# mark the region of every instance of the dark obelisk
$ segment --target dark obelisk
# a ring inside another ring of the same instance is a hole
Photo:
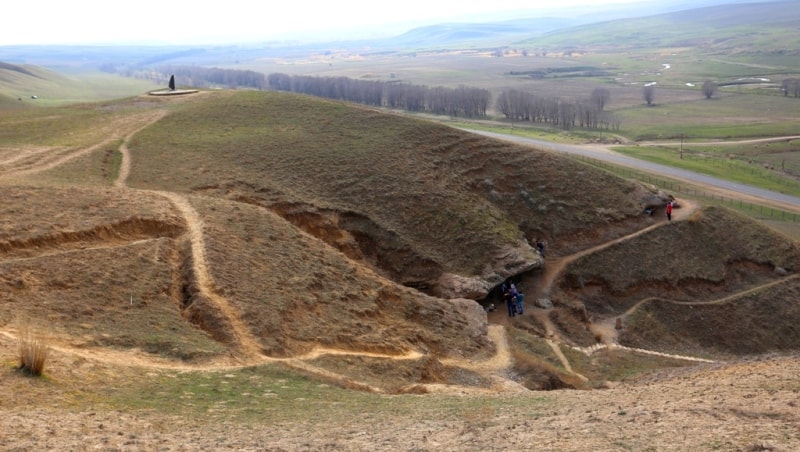
[[[175,82],[174,75],[171,75],[169,82],[169,89],[174,91],[175,89]]]

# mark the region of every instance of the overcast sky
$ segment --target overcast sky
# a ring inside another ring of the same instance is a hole
[[[503,0],[496,2],[484,0],[415,0],[393,1],[365,0],[273,0],[261,2],[234,0],[212,2],[177,0],[138,0],[127,2],[84,0],[10,0],[1,5],[0,45],[33,44],[118,43],[211,44],[215,43],[265,40],[288,36],[296,38],[327,32],[339,38],[346,31],[359,38],[381,30],[385,33],[401,32],[418,25],[449,21],[465,21],[494,20],[513,11],[604,3],[629,3],[638,0]]]

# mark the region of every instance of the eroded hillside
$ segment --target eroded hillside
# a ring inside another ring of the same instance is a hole
[[[204,102],[192,103],[137,135],[131,146],[134,156],[130,186],[184,191],[258,205],[272,210],[303,229],[395,281],[438,296],[480,299],[507,277],[542,266],[542,260],[530,245],[537,237],[549,240],[558,248],[568,241],[571,247],[596,242],[637,228],[642,222],[640,197],[636,185],[558,156],[478,136],[439,125],[339,103],[279,93],[220,93]]]
[[[58,136],[48,141],[16,131],[0,142],[0,183],[4,184],[0,279],[7,289],[0,301],[0,321],[10,336],[23,315],[49,327],[60,347],[99,347],[116,360],[137,349],[161,366],[254,365],[275,362],[349,387],[385,392],[428,392],[445,385],[502,391],[596,387],[650,370],[716,360],[735,355],[797,350],[797,244],[747,219],[686,202],[673,222],[642,214],[643,207],[665,202],[666,194],[548,152],[506,143],[403,116],[295,95],[257,92],[209,92],[179,99],[139,99],[77,108],[74,122],[69,107],[26,117],[25,126],[37,131],[57,126]],[[496,286],[511,277],[528,296],[527,313],[509,319],[503,305],[487,313],[483,309],[499,302]],[[752,338],[727,339],[747,317]],[[530,244],[538,238],[549,243],[546,260]],[[91,118],[107,114],[113,119],[99,128],[88,127]],[[770,327],[781,331],[780,339],[770,339]]]

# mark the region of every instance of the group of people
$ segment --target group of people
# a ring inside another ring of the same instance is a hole
[[[516,315],[522,315],[524,311],[523,300],[524,302],[524,295],[518,291],[516,285],[512,282],[509,283],[505,282],[501,284],[501,291],[503,299],[507,306],[509,316],[513,317]]]

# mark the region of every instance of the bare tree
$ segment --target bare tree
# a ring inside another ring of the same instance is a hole
[[[711,80],[706,80],[703,84],[702,89],[704,96],[708,99],[709,99],[714,95],[717,90],[717,83]]]
[[[643,95],[645,102],[646,100],[647,105],[652,105],[654,101],[655,97],[655,85],[653,84],[648,84],[644,86],[643,91]]]
[[[609,102],[610,98],[610,91],[605,88],[595,88],[591,94],[591,101],[600,111],[604,111],[604,106]]]
[[[800,97],[800,79],[789,78],[791,79],[785,79],[782,81],[781,90],[785,96]]]

